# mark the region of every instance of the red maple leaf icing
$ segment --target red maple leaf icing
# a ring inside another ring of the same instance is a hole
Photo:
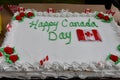
[[[101,19],[105,18],[103,17],[105,16],[101,13],[100,12],[97,16]]]
[[[8,46],[4,48],[4,52],[7,52],[5,53],[10,55],[14,53],[14,49],[10,47],[8,47]]]
[[[33,17],[35,15],[31,12],[28,12],[27,15],[28,18]]]
[[[106,21],[111,19],[108,17],[110,16],[104,16],[104,20],[106,20]]]
[[[22,20],[22,17],[19,15],[18,14],[15,18],[17,19],[15,20]]]
[[[118,59],[118,56],[114,55],[112,55],[111,54],[110,59],[115,62],[118,61],[119,57]]]
[[[9,59],[14,63],[18,60],[18,55],[10,55]]]
[[[20,12],[19,16],[20,15],[22,17],[26,16],[25,15],[25,13],[24,12]]]

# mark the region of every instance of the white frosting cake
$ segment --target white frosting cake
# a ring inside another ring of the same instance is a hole
[[[114,71],[119,71],[120,69],[119,61],[120,51],[119,52],[120,46],[119,47],[120,41],[120,33],[119,35],[120,28],[116,25],[112,16],[99,12],[90,13],[84,14],[86,13],[76,13],[78,12],[73,13],[66,11],[61,10],[59,13],[37,12],[38,11],[28,9],[23,12],[16,12],[13,17],[11,21],[7,26],[7,31],[5,39],[2,46],[1,47],[0,52],[1,50],[1,59],[0,61],[2,65],[2,69],[0,70],[11,71],[16,71],[31,72],[29,71],[37,72],[41,72],[40,74],[44,75],[44,77],[47,76],[52,76],[57,77],[61,76],[72,77],[77,73],[77,76],[82,77],[80,76],[83,76],[78,73],[83,71],[98,72],[105,71],[105,75],[109,76],[109,73],[114,73]],[[84,74],[84,76],[88,77],[89,75]]]

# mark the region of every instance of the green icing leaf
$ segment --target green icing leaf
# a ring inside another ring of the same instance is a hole
[[[7,54],[4,52],[4,48],[0,48],[0,52],[4,53],[2,54],[5,55]]]
[[[118,51],[120,51],[120,45],[118,45],[117,48]]]
[[[13,47],[14,51],[13,53],[16,53],[15,47]]]
[[[13,15],[12,20],[16,20],[15,15],[14,17]]]
[[[3,52],[4,50],[4,48],[0,48],[0,51]]]
[[[120,59],[119,57],[118,61],[115,62],[115,64],[116,64],[120,63]]]
[[[6,57],[7,57],[11,56],[8,54],[3,55]]]
[[[0,52],[2,52],[5,57],[7,63],[12,64],[13,62],[9,59],[10,57],[10,55],[5,52],[4,53],[4,48],[0,48]],[[13,46],[14,52],[12,53],[16,53],[15,46],[14,48]],[[18,55],[18,61],[20,59]],[[18,54],[14,54],[16,55]]]
[[[6,57],[6,62],[12,64],[13,62],[8,58],[10,57]]]
[[[106,60],[110,60],[110,58],[111,54],[109,54],[106,59]]]
[[[114,18],[110,18],[110,19],[106,21],[107,20],[102,19],[102,22],[109,23],[114,20],[112,19]]]
[[[101,19],[96,15],[95,18],[97,19]]]
[[[7,63],[11,64],[14,63],[10,60],[6,60]]]

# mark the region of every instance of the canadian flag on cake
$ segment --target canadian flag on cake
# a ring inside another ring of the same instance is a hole
[[[115,15],[115,11],[109,10],[106,11],[107,14],[111,14],[113,17]]]
[[[88,8],[83,11],[86,13],[90,13],[91,11],[92,10]]]
[[[52,8],[48,8],[47,11],[49,13],[54,13],[56,11]]]
[[[17,11],[18,5],[8,5],[8,7],[12,13],[18,12]]]
[[[23,7],[18,7],[18,12],[24,12],[25,10],[25,8]]]
[[[88,30],[77,29],[76,31],[78,39],[79,41],[83,40],[81,41],[102,41],[99,33],[96,29]]]

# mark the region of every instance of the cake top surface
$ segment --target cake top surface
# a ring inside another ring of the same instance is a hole
[[[119,61],[119,46],[120,38],[119,31],[120,29],[114,21],[113,17],[110,15],[100,12],[85,13],[71,12],[68,11],[63,9],[58,12],[54,12],[53,10],[43,12],[34,10],[35,9],[28,9],[24,10],[24,8],[22,12],[19,11],[15,13],[13,17],[11,22],[6,27],[8,32],[6,33],[6,37],[0,50],[2,53],[4,58],[1,61],[4,65],[6,61],[7,62],[9,67],[13,64],[17,67],[21,65],[22,65],[22,67],[16,69],[21,71],[21,69],[25,68],[25,71],[36,71],[35,69],[36,67],[38,71],[41,69],[52,70],[54,73],[54,70],[58,70],[58,71],[62,69],[64,71],[69,70],[71,66],[73,69],[69,71],[82,71],[86,70],[91,71],[95,71],[108,70],[111,66],[113,71],[117,69],[115,69],[116,66],[120,70]],[[115,67],[112,68],[113,64]],[[33,69],[30,68],[31,65]],[[107,65],[108,67],[104,67]]]

